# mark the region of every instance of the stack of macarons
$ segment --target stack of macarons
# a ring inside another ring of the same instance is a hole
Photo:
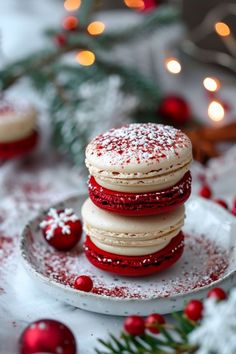
[[[184,223],[184,202],[189,198],[191,191],[191,176],[189,170],[192,159],[192,149],[190,139],[182,132],[172,127],[159,124],[131,124],[117,129],[113,129],[93,139],[87,147],[86,152],[86,164],[90,172],[89,185],[89,198],[85,203],[82,209],[86,238],[84,246],[86,256],[91,263],[101,269],[122,275],[137,276],[150,274],[167,268],[173,264],[181,257],[184,247],[184,236],[181,230]]]
[[[38,136],[36,128],[37,120],[37,115],[36,111],[33,106],[19,105],[13,105],[8,102],[4,101],[0,103],[0,159],[3,160],[13,158],[20,155],[23,155],[31,151],[36,145],[38,140]]]

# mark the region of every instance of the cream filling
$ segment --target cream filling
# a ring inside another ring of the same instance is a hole
[[[4,117],[0,117],[0,143],[6,143],[16,141],[23,139],[30,135],[36,127],[36,121],[37,115],[35,109],[29,108],[28,110],[20,112],[15,112],[7,113]]]
[[[119,179],[101,176],[99,175],[93,175],[97,183],[103,187],[111,190],[123,192],[134,193],[139,193],[157,191],[163,190],[172,186],[173,186],[181,180],[186,172],[190,169],[191,160],[190,162],[178,169],[178,170],[153,177],[151,177],[140,179],[123,179],[119,178]]]
[[[108,231],[101,230],[94,227],[89,226],[88,224],[84,223],[84,229],[87,234],[98,240],[103,243],[111,245],[128,246],[137,246],[154,245],[161,244],[165,239],[169,239],[175,236],[179,232],[181,228],[184,224],[184,218],[174,225],[167,228],[163,231],[141,233],[134,234],[130,233],[119,233]]]
[[[166,240],[164,241],[160,244],[153,246],[133,247],[135,246],[129,247],[125,247],[113,246],[102,243],[95,238],[91,237],[92,242],[99,248],[107,252],[119,255],[130,256],[141,256],[151,254],[156,252],[159,251],[167,246],[171,240]]]

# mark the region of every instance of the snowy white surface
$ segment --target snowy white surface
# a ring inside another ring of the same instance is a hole
[[[199,345],[200,347],[196,354],[207,354],[211,353],[220,354],[232,354],[236,352],[236,340],[235,336],[236,320],[236,288],[230,294],[228,301],[223,301],[219,303],[214,299],[207,299],[204,304],[204,318],[202,322],[201,326],[191,333],[189,337],[191,343],[195,345]]]
[[[0,236],[14,237],[14,251],[12,255],[5,258],[4,251],[0,248],[0,260],[4,259],[4,264],[0,263],[0,354],[16,354],[19,335],[28,323],[43,317],[57,319],[68,325],[73,331],[76,336],[80,354],[93,354],[97,337],[106,337],[107,332],[119,333],[123,319],[86,312],[58,302],[47,296],[34,287],[22,267],[17,256],[17,238],[27,220],[33,216],[42,206],[46,207],[52,203],[86,189],[81,176],[72,168],[62,161],[55,159],[50,154],[46,153],[47,159],[42,148],[34,155],[34,162],[28,160],[11,163],[1,166],[0,175]],[[44,45],[40,32],[46,25],[59,23],[63,16],[62,2],[55,0],[9,0],[0,2],[0,27],[4,56],[0,55],[0,65]],[[117,55],[128,60],[135,60],[140,67],[150,75],[158,77],[166,91],[180,91],[188,96],[194,110],[198,116],[205,120],[207,100],[201,85],[202,78],[206,73],[199,65],[187,66],[182,76],[173,77],[165,73],[162,68],[164,39],[173,36],[171,29],[158,36],[153,44],[139,43],[123,51],[117,50]],[[235,178],[236,168],[236,146],[226,156],[219,160],[213,161],[206,172],[216,197],[224,197],[229,203],[236,194]],[[21,89],[17,88],[10,94],[15,96],[27,98],[43,106],[37,97],[22,84]],[[229,99],[236,94],[231,85],[227,83],[222,92],[233,107],[236,103],[234,99]],[[196,176],[203,172],[201,167],[195,164],[193,168],[194,176],[194,193],[199,185]],[[43,115],[41,119],[44,127],[48,120]],[[43,140],[47,139],[48,131],[44,130]],[[107,16],[107,22],[117,23]],[[181,30],[175,30],[176,36],[180,36]],[[154,55],[150,58],[150,49]],[[144,56],[140,55],[140,47]]]

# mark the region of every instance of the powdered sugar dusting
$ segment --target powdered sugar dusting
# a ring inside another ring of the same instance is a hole
[[[181,131],[170,126],[159,124],[148,123],[146,124],[133,124],[127,125],[118,129],[112,129],[109,131],[96,137],[88,146],[86,152],[87,157],[94,155],[99,158],[99,157],[106,156],[112,165],[121,164],[128,164],[135,159],[138,164],[144,161],[158,161],[161,159],[168,159],[170,155],[174,156],[179,154],[181,150],[191,148],[191,143],[187,136]]]
[[[98,270],[89,263],[81,249],[68,253],[60,253],[50,248],[37,237],[28,232],[27,238],[31,239],[31,243],[28,239],[27,245],[29,246],[28,253],[31,263],[37,271],[50,279],[67,286],[72,287],[75,279],[78,275],[83,274],[89,275],[93,279],[94,287],[92,293],[110,297],[147,299],[155,297],[168,297],[177,294],[184,294],[190,291],[210,284],[218,279],[227,273],[229,255],[227,251],[221,249],[212,241],[201,235],[198,236],[186,235],[186,243],[184,255],[180,261],[171,269],[155,275],[136,279],[123,277],[114,276]],[[34,241],[32,242],[32,236]]]

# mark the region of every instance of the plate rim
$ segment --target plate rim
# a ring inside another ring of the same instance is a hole
[[[174,294],[167,297],[163,296],[155,296],[148,298],[127,298],[112,296],[108,296],[104,294],[97,294],[90,292],[85,292],[74,288],[64,284],[62,284],[42,274],[35,269],[27,258],[26,251],[24,245],[25,236],[32,223],[33,223],[44,214],[51,208],[57,208],[60,204],[65,203],[70,203],[82,197],[88,197],[88,194],[79,194],[77,193],[53,204],[46,208],[41,208],[36,215],[27,222],[22,231],[19,238],[19,252],[22,263],[27,272],[34,275],[35,278],[39,278],[42,282],[46,283],[50,286],[56,288],[60,288],[61,290],[68,291],[73,294],[76,294],[97,299],[104,299],[116,302],[133,302],[131,301],[140,302],[147,302],[155,300],[159,300],[164,299],[173,301],[178,299],[184,296],[186,296],[210,289],[223,281],[226,281],[236,273],[236,269],[225,275],[219,279],[215,281],[200,288],[196,288],[183,293]],[[221,214],[222,217],[224,217],[224,221],[236,226],[235,217],[227,210],[212,201],[198,196],[193,195],[190,197],[190,201],[195,201],[207,206],[217,214]]]

